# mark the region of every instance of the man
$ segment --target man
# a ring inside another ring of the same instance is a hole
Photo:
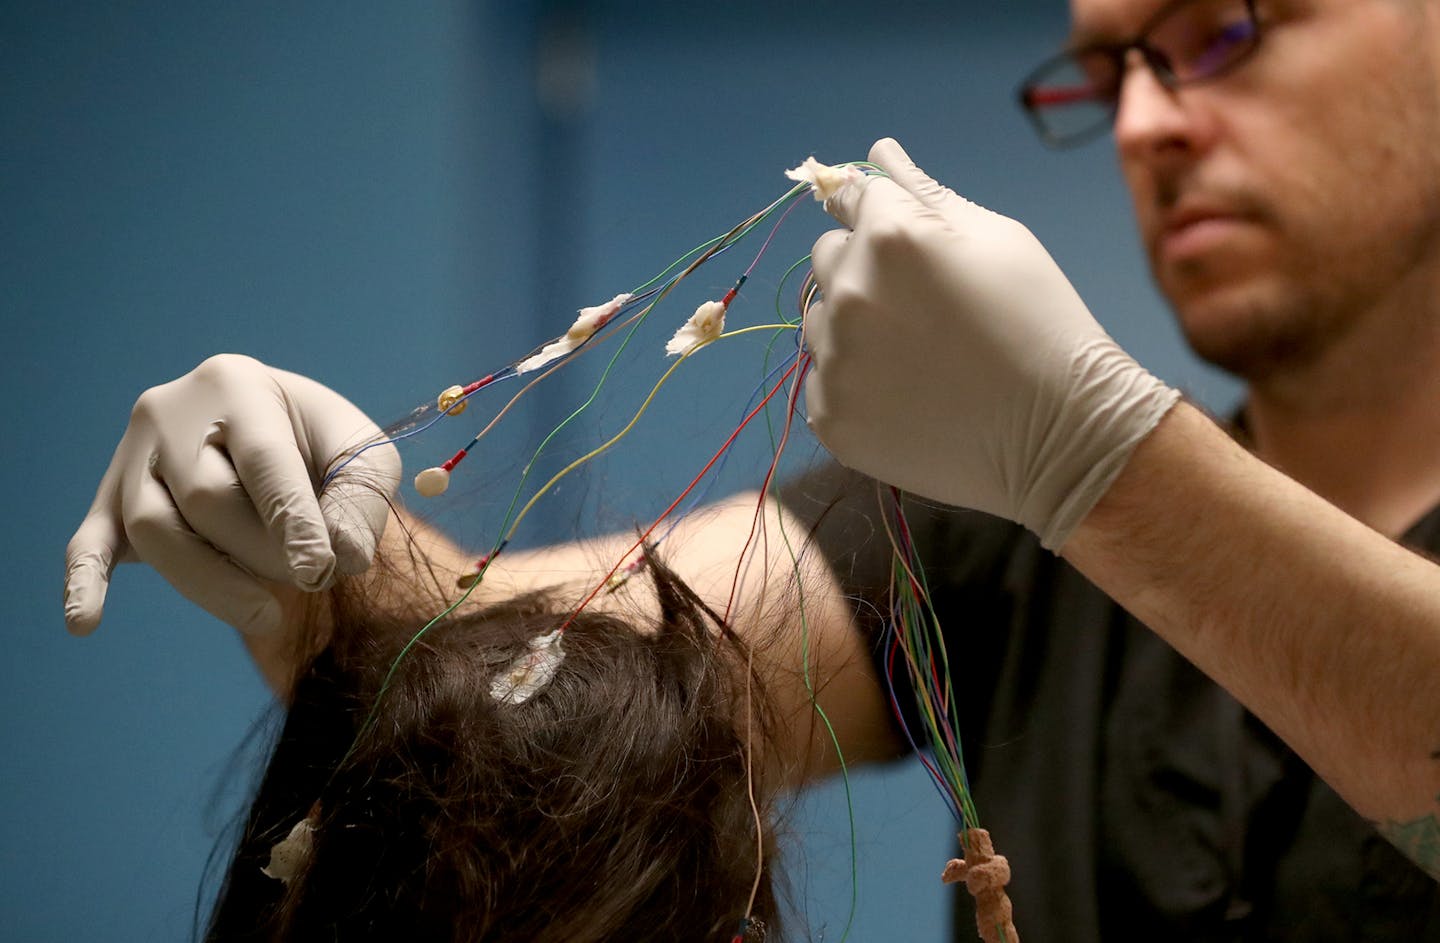
[[[937,499],[1021,521],[1079,572],[1047,555],[1020,530],[972,514],[935,520],[921,554],[946,572],[949,624],[985,656],[965,677],[979,682],[968,732],[980,809],[1013,866],[1017,925],[1033,939],[1440,939],[1440,908],[1433,880],[1374,835],[1367,818],[1433,875],[1440,785],[1440,572],[1251,458],[1112,346],[1029,233],[938,188],[891,142],[873,155],[893,176],[838,195],[831,208],[847,227],[816,244],[815,265],[827,298],[806,325],[817,368],[808,393],[815,430],[844,463]],[[1247,3],[1075,0],[1076,45],[1127,44],[1112,81],[1086,73],[1116,104],[1116,139],[1155,271],[1194,347],[1249,381],[1243,427],[1256,453],[1384,535],[1399,536],[1440,502],[1440,463],[1434,304],[1440,279],[1440,4],[1402,0],[1315,0],[1253,10]],[[312,589],[368,560],[385,516],[355,494],[315,501],[308,478],[363,421],[326,390],[256,364],[225,358],[146,398],[68,555],[67,620],[80,631],[97,623],[107,574],[128,551],[154,564],[179,588],[249,634],[264,663],[284,647],[274,629],[293,598],[248,573]],[[831,535],[845,508],[818,532],[841,583],[810,573],[820,663],[845,680],[825,690],[851,760],[887,755],[895,743],[840,588],[871,589],[866,553]],[[703,593],[725,596],[710,563],[731,558],[750,517],[742,499],[722,509],[676,564]],[[1251,29],[1252,48],[1208,75],[1196,28]],[[236,469],[166,461],[210,443],[218,410]],[[510,579],[563,569],[563,550],[511,560]],[[335,438],[302,439],[299,456],[293,427],[338,429]],[[1108,591],[1157,633],[1128,620],[1093,587]],[[789,503],[805,515],[814,483],[791,490]],[[161,478],[175,503],[145,486]]]
[[[1120,0],[1076,0],[1073,74],[1094,97],[1115,102],[1115,139],[1154,273],[1195,349],[1250,384],[1239,431],[1262,457],[1384,534],[1411,538],[1440,550],[1434,507],[1440,500],[1440,311],[1440,4],[1322,1],[1262,6],[1206,0],[1161,5]],[[1053,475],[1061,449],[1035,460],[1035,401],[991,393],[1074,381],[1040,368],[1046,335],[1076,330],[1066,356],[1092,342],[1073,305],[1043,279],[1043,266],[1019,266],[1024,239],[935,185],[883,141],[875,155],[899,184],[840,199],[839,214],[855,233],[826,235],[815,248],[815,267],[828,299],[809,327],[821,369],[809,399],[818,434],[843,462],[941,500],[981,507],[1026,523],[1255,713],[1381,829],[1436,875],[1436,684],[1401,667],[1416,649],[1433,653],[1434,624],[1405,639],[1369,624],[1294,623],[1263,596],[1267,575],[1249,536],[1233,533],[1235,567],[1197,571],[1211,516],[1248,513],[1201,481],[1171,520],[1170,577],[1157,565],[1148,588],[1114,584],[1117,560],[1128,584],[1153,547],[1134,531],[1099,564],[1083,526],[1070,537],[1027,504],[1046,483],[1015,495],[989,489],[1041,467]],[[1434,889],[1383,850],[1321,784],[1217,691],[1143,633],[1100,625],[1112,615],[1020,548],[983,563],[1026,591],[992,603],[1009,616],[968,630],[1009,628],[1007,647],[993,662],[1002,677],[980,732],[978,804],[1001,837],[1010,822],[1033,842],[1052,841],[1091,859],[1094,869],[1046,858],[1038,846],[1019,855],[1044,862],[1054,904],[1068,911],[1041,938],[1088,939],[1087,888],[1098,887],[1101,931],[1148,930],[1168,938],[1427,938],[1440,933]],[[1025,382],[996,381],[1007,351],[1001,327],[966,333],[983,309],[1032,344],[1014,360]],[[1183,579],[1210,617],[1176,625],[1176,599],[1142,601]],[[1081,798],[1047,809],[1028,782],[1063,778]],[[1044,84],[1056,69],[1040,69],[1026,96],[1038,111],[1076,89]],[[1272,577],[1299,587],[1312,578],[1303,556],[1286,556]],[[1143,449],[1194,416],[1180,406]],[[1168,512],[1153,506],[1148,538],[1154,541]],[[1038,597],[1062,612],[1019,613]],[[1026,888],[1017,865],[1017,910],[1024,913]],[[1297,533],[1316,524],[1303,513],[1292,519]],[[1072,725],[1046,737],[1043,724]],[[1059,406],[1039,418],[1059,422]]]

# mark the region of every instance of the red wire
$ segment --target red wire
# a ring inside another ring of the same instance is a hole
[[[928,600],[928,596],[919,580],[916,571],[912,537],[908,522],[901,505],[900,492],[892,486],[891,491],[894,502],[894,506],[902,553],[909,577],[908,581],[917,600]],[[940,682],[933,651],[929,651],[928,659],[931,676],[935,683],[936,700],[942,715],[948,717],[949,705],[944,686]]]
[[[916,756],[935,780],[947,793],[951,792],[949,785],[941,774],[928,760],[923,753],[917,749]],[[900,645],[898,634],[895,634],[887,661],[887,671],[890,675],[892,688],[894,683],[894,667],[895,655]],[[905,723],[903,715],[899,712],[898,705],[892,703],[892,707],[901,723]]]
[[[1101,96],[1093,88],[1086,86],[1058,86],[1054,87],[1037,88],[1026,91],[1025,98],[1028,105],[1041,107],[1074,104],[1080,102],[1099,100]]]
[[[788,441],[797,407],[800,388],[811,363],[811,356],[805,352],[797,362],[799,369],[793,382],[782,435],[761,486],[759,499],[750,532],[740,554],[723,618],[728,625],[745,559],[753,543],[763,517],[765,501],[783,452]],[[781,384],[786,381],[782,377]]]
[[[746,416],[702,469],[696,477],[664,511],[619,558],[617,562],[565,621],[558,631],[562,634],[569,625],[599,593],[631,554],[643,545],[655,528],[659,526],[704,478],[747,425],[768,403],[800,366],[800,360],[796,360],[767,395]]]
[[[496,374],[491,374],[472,383],[462,388],[462,394],[468,395],[477,391],[496,381]]]

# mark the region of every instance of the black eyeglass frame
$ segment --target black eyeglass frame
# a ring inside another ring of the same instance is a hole
[[[1182,80],[1176,75],[1166,54],[1148,43],[1150,35],[1176,11],[1200,0],[1171,0],[1149,18],[1131,41],[1118,43],[1094,43],[1062,51],[1046,59],[1027,74],[1017,89],[1018,104],[1047,146],[1059,149],[1077,146],[1098,137],[1112,127],[1118,108],[1118,95],[1109,102],[1105,117],[1097,120],[1094,126],[1072,134],[1056,135],[1047,127],[1044,118],[1031,102],[1031,95],[1040,77],[1066,64],[1077,64],[1081,56],[1106,53],[1116,65],[1116,73],[1123,83],[1126,58],[1131,50],[1137,50],[1157,81],[1167,89],[1199,84],[1221,77],[1250,58],[1259,46],[1265,25],[1257,13],[1255,0],[1244,0],[1244,6],[1253,32],[1248,45],[1241,53],[1214,71]]]

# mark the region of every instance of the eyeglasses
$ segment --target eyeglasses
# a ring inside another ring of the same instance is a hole
[[[1089,45],[1063,52],[1040,65],[1020,85],[1019,100],[1044,142],[1053,147],[1066,147],[1081,143],[1110,128],[1115,116],[1129,52],[1136,49],[1159,82],[1168,89],[1216,78],[1242,63],[1259,45],[1260,31],[1253,0],[1175,0],[1156,13],[1131,42]]]

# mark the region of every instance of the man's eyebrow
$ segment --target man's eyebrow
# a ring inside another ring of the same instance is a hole
[[[1120,15],[1115,10],[1107,10],[1099,14],[1092,14],[1091,22],[1072,22],[1064,48],[1070,50],[1088,47],[1111,47],[1122,46],[1134,41],[1139,31],[1145,29],[1151,21],[1170,5],[1169,0],[1158,0],[1145,4],[1144,16],[1135,22],[1130,14]],[[1128,28],[1123,20],[1130,20]],[[1117,23],[1117,15],[1121,21]]]

